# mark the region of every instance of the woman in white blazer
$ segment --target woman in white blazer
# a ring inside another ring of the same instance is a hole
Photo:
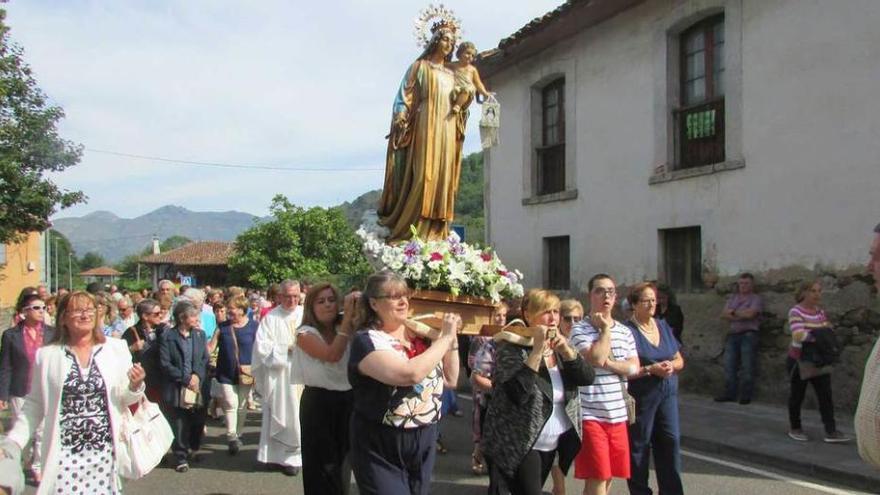
[[[132,365],[130,353],[124,340],[105,338],[96,315],[96,302],[94,296],[79,290],[63,298],[58,307],[56,332],[52,341],[36,353],[30,392],[25,400],[23,411],[7,437],[19,447],[24,447],[40,422],[45,420],[42,453],[44,461],[43,480],[38,489],[37,494],[62,493],[120,493],[121,485],[116,462],[120,427],[124,408],[137,402],[143,394],[145,373],[139,364]]]

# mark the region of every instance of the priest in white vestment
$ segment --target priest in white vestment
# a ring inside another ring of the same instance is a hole
[[[302,463],[299,423],[299,403],[298,366],[293,360],[295,345],[295,331],[301,323],[303,310],[299,303],[301,296],[301,287],[298,281],[287,280],[282,282],[279,297],[280,304],[262,319],[255,339],[252,362],[255,385],[262,398],[262,421],[257,461],[277,466],[287,475],[293,476],[299,473]]]

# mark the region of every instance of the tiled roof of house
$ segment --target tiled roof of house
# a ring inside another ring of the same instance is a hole
[[[476,63],[484,79],[490,78],[511,64],[538,54],[564,39],[607,20],[628,9],[647,0],[568,0],[542,16],[534,19],[512,34],[499,42],[498,47],[480,53]]]
[[[587,4],[592,0],[568,0],[557,8],[548,12],[542,16],[535,18],[514,33],[500,41],[498,47],[500,49],[506,48],[516,43],[542,29],[548,26],[551,22],[560,17],[574,6],[578,4]]]
[[[228,259],[234,248],[234,244],[230,242],[208,241],[196,241],[175,249],[155,255],[150,255],[140,258],[139,262],[146,264],[169,264],[187,266],[224,266],[228,264]]]
[[[124,274],[110,267],[105,266],[101,266],[84,271],[79,274],[81,276],[119,276]]]

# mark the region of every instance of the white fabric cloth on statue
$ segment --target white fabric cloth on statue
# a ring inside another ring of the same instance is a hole
[[[295,331],[302,321],[302,306],[289,311],[280,306],[272,310],[261,320],[254,344],[252,366],[257,391],[262,395],[262,421],[257,459],[260,462],[300,467],[302,463],[299,423],[299,398],[301,394],[301,386],[297,385],[297,365],[292,358],[295,354],[290,352],[295,343]]]

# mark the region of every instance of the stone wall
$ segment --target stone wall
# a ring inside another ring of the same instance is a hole
[[[757,292],[764,298],[764,310],[761,328],[757,385],[755,399],[761,401],[786,404],[789,387],[784,364],[790,340],[786,322],[788,310],[793,306],[795,289],[804,280],[820,279],[823,285],[823,306],[834,326],[843,347],[841,362],[836,366],[832,376],[834,401],[837,408],[850,413],[855,410],[865,363],[872,347],[880,334],[880,306],[870,277],[859,272],[864,270],[857,267],[843,272],[815,271],[794,267],[756,275]],[[727,298],[733,291],[735,278],[724,278],[712,290],[697,294],[681,294],[677,298],[685,315],[685,327],[683,336],[686,367],[681,377],[681,384],[685,390],[709,396],[719,395],[723,389],[723,361],[722,352],[728,325],[719,316]],[[806,407],[816,408],[814,393],[808,391]]]

